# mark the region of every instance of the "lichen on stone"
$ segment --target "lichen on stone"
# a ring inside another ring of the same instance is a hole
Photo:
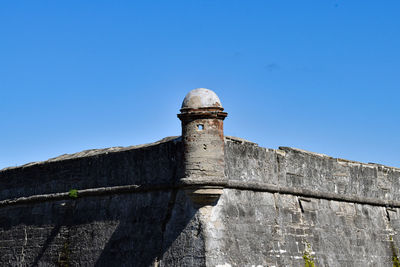
[[[398,249],[396,247],[394,243],[393,236],[389,236],[390,244],[391,242],[392,257],[393,267],[400,267],[400,263],[399,259],[397,255],[397,251]]]
[[[306,241],[305,251],[303,253],[303,257],[305,265],[305,267],[315,267],[314,258],[314,256],[312,256],[312,251],[311,244]]]

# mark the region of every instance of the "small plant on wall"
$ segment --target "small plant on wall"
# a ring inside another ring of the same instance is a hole
[[[70,191],[69,189],[69,194],[68,194],[70,198],[78,198],[78,190],[76,189],[71,189]]]
[[[311,245],[310,243],[306,242],[306,245],[305,250],[303,254],[303,258],[305,263],[305,267],[315,267],[314,258],[314,256],[312,256],[312,252]]]

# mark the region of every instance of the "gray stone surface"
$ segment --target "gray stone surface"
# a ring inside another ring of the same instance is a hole
[[[399,241],[398,230],[400,225],[397,216],[399,210],[395,208],[395,216],[388,220],[386,214],[386,209],[381,207],[315,199],[307,199],[311,202],[302,201],[304,212],[300,208],[298,196],[275,194],[263,192],[243,191],[226,189],[218,204],[213,210],[212,218],[207,225],[208,231],[214,233],[212,241],[217,249],[210,250],[207,255],[209,266],[228,264],[232,266],[304,266],[305,262],[303,258],[309,244],[315,266],[393,266],[393,245],[397,254]]]
[[[49,161],[0,170],[0,200],[34,195],[68,191],[72,188],[80,189],[135,184],[157,185],[164,184],[171,185],[170,189],[158,190],[136,193],[110,194],[58,201],[35,202],[22,205],[4,206],[0,207],[0,266],[123,266],[304,266],[304,256],[309,253],[316,266],[393,266],[393,260],[399,253],[400,210],[396,208],[359,204],[315,198],[306,198],[291,194],[270,193],[259,190],[242,190],[225,188],[216,206],[195,207],[182,190],[173,187],[183,175],[183,151],[181,139],[171,138],[145,146],[90,151],[64,156]],[[353,162],[291,148],[265,149],[239,138],[225,137],[225,175],[231,181],[239,181],[245,183],[258,182],[290,188],[308,189],[321,193],[333,193],[344,196],[351,195],[392,200],[400,200],[400,169],[380,165]]]
[[[221,101],[220,100],[218,96],[212,91],[208,89],[204,88],[196,88],[198,89],[191,90],[186,96],[183,101],[181,108],[183,109],[190,108],[195,109],[199,108],[216,107],[222,107]]]
[[[190,91],[185,98],[182,105],[181,111],[177,116],[181,120],[182,130],[182,135],[184,167],[184,177],[180,180],[181,184],[186,184],[186,192],[193,202],[199,205],[208,205],[213,203],[218,199],[222,192],[221,184],[226,185],[227,180],[224,172],[225,168],[223,122],[227,115],[223,108],[217,95],[211,90],[201,88]],[[217,180],[220,184],[213,186],[211,183]]]
[[[335,193],[341,195],[354,195],[374,198],[400,200],[400,169],[377,164],[368,164],[329,157],[325,155],[287,147],[282,147],[276,150],[259,147],[253,143],[227,138],[225,156],[226,167],[225,171],[230,180],[236,180],[252,182],[259,182],[293,188],[299,188],[311,190],[318,192]]]
[[[169,191],[137,194],[129,194],[100,197],[92,197],[73,200],[38,203],[27,206],[13,206],[0,209],[0,266],[155,266],[204,266],[204,240],[199,225],[195,210],[182,192]]]
[[[0,200],[19,197],[60,192],[67,192],[72,189],[81,189],[134,184],[175,184],[178,177],[183,177],[182,158],[182,143],[178,137],[170,137],[151,144],[129,147],[123,147],[97,150],[91,150],[69,155],[64,155],[47,161],[28,164],[17,168],[7,168],[0,171]]]

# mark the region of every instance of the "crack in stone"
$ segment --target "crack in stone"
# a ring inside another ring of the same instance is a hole
[[[176,199],[178,191],[179,190],[175,189],[171,191],[171,194],[170,199],[168,203],[166,214],[161,226],[161,243],[159,255],[155,258],[154,263],[154,267],[162,266],[161,265],[162,261],[161,260],[162,256],[162,252],[165,238],[165,233],[167,225],[170,220],[172,216],[172,212],[176,202]]]
[[[24,226],[24,243],[21,250],[21,260],[19,266],[24,266],[25,258],[25,248],[27,244],[28,239],[27,238],[27,233],[26,226]]]

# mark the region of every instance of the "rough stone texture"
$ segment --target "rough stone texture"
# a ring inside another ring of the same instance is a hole
[[[184,109],[189,108],[193,109],[215,107],[222,107],[221,101],[220,100],[218,96],[212,91],[208,89],[204,88],[198,88],[189,92],[184,99],[181,108]]]
[[[336,193],[342,195],[355,195],[374,198],[400,200],[400,169],[377,164],[368,164],[340,159],[330,157],[325,155],[287,147],[282,147],[278,150],[259,147],[256,144],[227,137],[225,156],[226,167],[225,171],[230,180],[236,180],[254,182],[260,182],[287,187],[298,188],[303,188],[319,192]]]
[[[183,176],[182,144],[179,137],[169,137],[155,143],[144,145],[122,148],[124,147],[85,151],[70,155],[64,155],[47,161],[27,164],[21,167],[7,168],[0,171],[0,200],[19,197],[60,192],[67,192],[72,189],[81,189],[134,184],[176,184],[177,178]]]
[[[298,196],[275,194],[263,192],[242,191],[225,189],[218,204],[213,210],[212,218],[208,224],[208,231],[212,233],[215,249],[208,251],[207,257],[209,266],[228,264],[232,266],[304,266],[304,255],[308,244],[316,266],[393,266],[393,246],[398,256],[398,245],[400,241],[398,234],[399,222],[397,215],[400,211],[396,209],[390,221],[386,218],[386,208],[317,199],[307,199],[311,202],[302,201],[304,212],[300,208]]]
[[[216,176],[223,180],[225,167],[224,146],[223,121],[227,115],[223,110],[218,96],[210,90],[201,88],[190,91],[185,98],[183,102],[181,112],[178,116],[182,123],[182,138],[184,150],[183,156],[184,158],[184,168],[185,178],[203,180],[216,179]]]
[[[57,265],[66,266],[148,266],[164,260],[174,265],[187,262],[199,265],[204,261],[204,253],[200,253],[202,236],[177,242],[180,236],[191,236],[187,231],[197,230],[195,213],[185,198],[179,197],[180,201],[176,206],[175,200],[179,194],[173,189],[164,191],[79,198],[75,200],[57,201],[50,201],[28,205],[7,206],[0,208],[0,266],[53,266]],[[81,189],[133,184],[167,184],[174,185],[179,177],[183,176],[182,159],[182,146],[180,139],[169,138],[152,144],[134,147],[87,151],[71,155],[66,155],[44,162],[30,164],[17,168],[8,168],[0,171],[0,199],[4,199],[59,192],[67,192],[71,189]],[[168,251],[178,251],[180,256],[182,247],[186,248],[185,253],[190,260],[178,257]]]
[[[223,121],[218,119],[197,119],[189,122],[182,123],[184,140],[185,157],[184,155],[185,163],[185,177],[201,177],[201,179],[205,180],[209,177],[213,178],[218,177],[224,177],[224,148],[223,131]],[[203,129],[199,130],[197,125],[202,125]]]
[[[14,266],[16,258],[20,264],[47,266],[69,264],[75,266],[93,264],[106,266],[132,261],[148,265],[153,261],[148,252],[157,253],[161,246],[162,234],[161,224],[165,217],[166,207],[165,201],[169,195],[165,193],[158,196],[146,197],[139,194],[101,198],[88,198],[63,202],[48,202],[31,206],[6,208],[1,210],[1,217],[8,217],[2,224],[3,228],[1,234],[4,246],[1,246],[0,253],[1,257],[0,261],[2,266],[9,264]],[[147,224],[148,219],[154,221],[153,227]],[[142,243],[142,246],[137,246],[135,242]],[[144,242],[151,239],[156,242]],[[14,224],[19,226],[13,229]],[[115,258],[111,257],[115,252]],[[8,243],[12,241],[12,246]]]
[[[190,91],[185,98],[182,105],[181,113],[176,116],[181,120],[182,130],[184,177],[180,180],[182,184],[186,184],[186,192],[190,197],[193,202],[199,205],[208,205],[215,202],[222,193],[222,188],[219,184],[214,186],[209,183],[217,181],[222,184],[226,184],[227,180],[224,172],[225,168],[223,122],[227,114],[224,110],[217,95],[209,89],[200,88]]]
[[[33,205],[4,208],[0,209],[1,230],[0,253],[0,266],[30,266],[34,265],[45,266],[133,266],[152,266],[156,261],[167,262],[170,266],[183,265],[194,265],[201,266],[204,261],[203,240],[201,235],[195,238],[192,232],[198,232],[197,219],[193,217],[195,213],[185,198],[179,197],[181,201],[175,206],[176,192],[156,192],[152,193],[119,195],[104,197],[96,197],[65,201],[38,203]]]
[[[88,151],[72,155],[66,155],[45,162],[31,164],[16,168],[8,168],[0,171],[0,200],[33,195],[66,192],[73,188],[79,189],[136,184],[156,185],[169,184],[172,188],[138,193],[113,194],[80,198],[61,201],[51,201],[0,207],[0,266],[139,266],[304,266],[304,257],[308,251],[316,266],[393,266],[394,257],[399,256],[400,209],[396,208],[358,204],[315,198],[306,198],[295,195],[225,188],[216,206],[195,207],[182,190],[174,187],[183,175],[183,148],[181,138],[170,138],[163,141],[144,146]],[[228,180],[246,183],[259,182],[291,188],[304,188],[323,193],[335,193],[339,195],[356,195],[373,198],[400,200],[400,169],[374,164],[366,164],[348,161],[290,148],[267,149],[238,138],[225,137],[225,173]]]

